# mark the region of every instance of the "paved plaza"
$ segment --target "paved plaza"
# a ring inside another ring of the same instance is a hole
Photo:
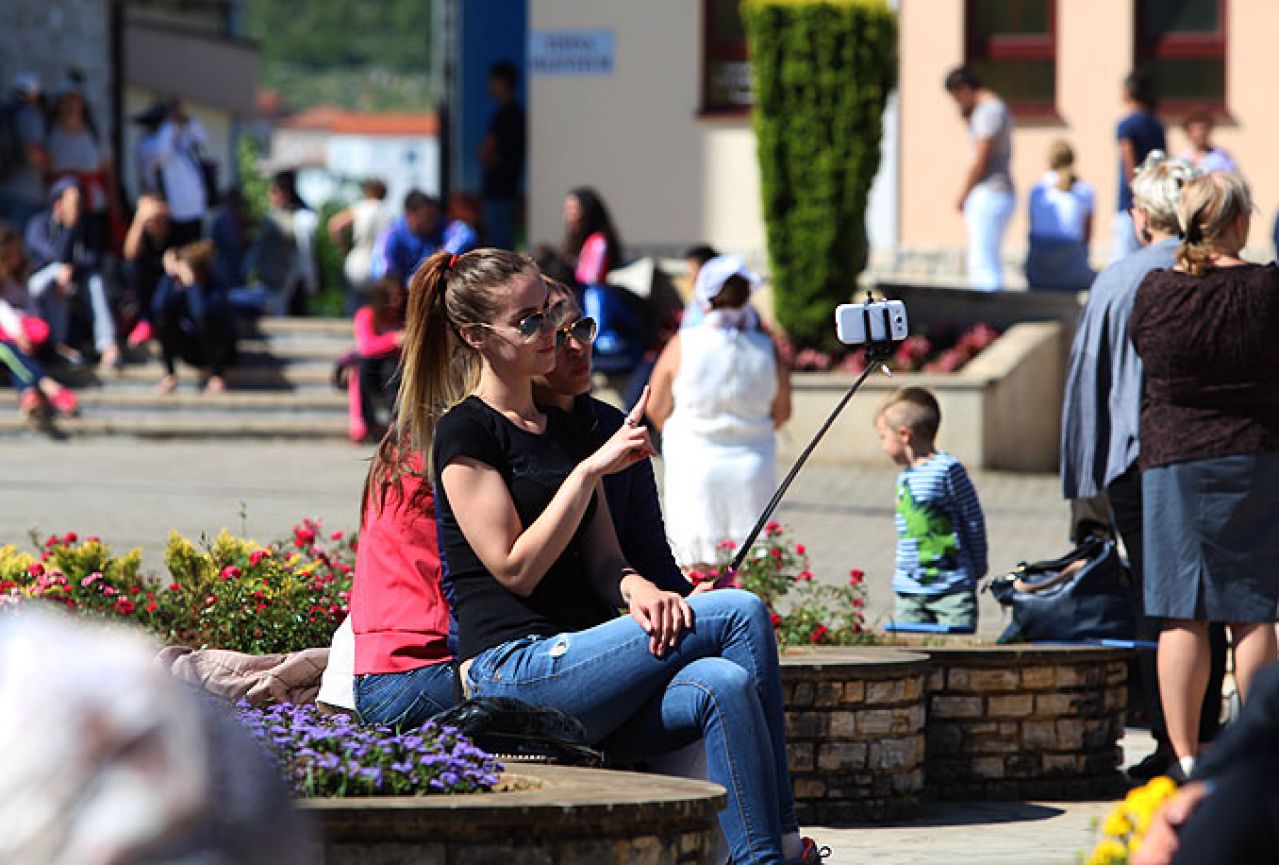
[[[61,443],[39,440],[7,441],[0,445],[0,542],[25,543],[27,529],[99,535],[119,549],[142,546],[147,568],[159,571],[165,536],[171,528],[194,538],[223,528],[264,541],[284,536],[295,521],[307,515],[323,519],[329,528],[353,529],[358,515],[358,498],[370,451],[340,444],[239,441],[180,443],[92,439]],[[884,865],[1018,863],[1022,865],[1070,865],[1093,839],[1092,820],[1106,812],[1108,803],[975,803],[932,805],[925,816],[905,824],[813,830],[820,840],[834,848],[831,865],[874,862]],[[892,610],[890,581],[894,546],[893,511],[895,470],[888,464],[865,467],[835,466],[816,462],[802,472],[780,510],[779,518],[808,549],[818,578],[840,582],[854,566],[867,572],[869,620],[875,622]],[[1006,570],[1020,560],[1054,556],[1066,549],[1068,509],[1060,499],[1056,477],[972,472],[986,512],[992,571]],[[1002,626],[1002,615],[987,595],[982,597],[981,633],[994,636]],[[1145,734],[1131,734],[1125,742],[1130,763],[1152,747]]]

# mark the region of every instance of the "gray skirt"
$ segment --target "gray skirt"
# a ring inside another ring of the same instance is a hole
[[[1279,453],[1263,453],[1189,461],[1146,470],[1142,475],[1145,564],[1145,613],[1152,617],[1219,622],[1274,622],[1279,601]]]

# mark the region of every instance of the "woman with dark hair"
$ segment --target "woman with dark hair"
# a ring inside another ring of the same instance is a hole
[[[1140,70],[1134,70],[1123,80],[1122,99],[1127,112],[1117,126],[1116,137],[1119,149],[1118,188],[1118,207],[1113,224],[1111,262],[1116,261],[1140,249],[1141,245],[1135,232],[1131,210],[1133,203],[1131,182],[1137,169],[1152,150],[1167,151],[1165,129],[1156,115],[1156,99],[1153,82],[1147,74]]]
[[[582,297],[583,311],[598,322],[598,335],[592,352],[596,369],[608,375],[628,375],[639,365],[646,349],[639,321],[619,289],[606,283],[607,275],[621,260],[622,247],[607,208],[597,192],[591,187],[579,187],[567,194],[564,205],[565,238],[562,254],[572,269]]]
[[[610,270],[618,264],[623,254],[620,238],[613,224],[609,211],[597,191],[590,187],[577,187],[566,196],[563,209],[565,235],[561,253],[565,261],[572,267],[576,281],[583,287],[604,282]]]
[[[356,346],[356,375],[348,375],[349,436],[353,442],[377,442],[387,427],[378,421],[378,404],[385,401],[389,412],[393,413],[395,374],[399,363],[407,299],[403,284],[395,277],[385,277],[374,282],[368,294],[368,303],[357,310],[354,316],[353,327]]]
[[[572,415],[534,402],[533,380],[554,370],[563,313],[531,259],[508,251],[484,249],[460,255],[436,253],[417,271],[411,283],[396,432],[401,454],[421,454],[435,491],[440,547],[447,562],[457,620],[462,683],[470,696],[515,698],[568,711],[584,725],[590,740],[620,756],[637,758],[672,751],[703,737],[711,779],[727,788],[728,804],[720,820],[736,864],[821,863],[823,853],[800,835],[788,772],[777,648],[766,608],[756,596],[731,588],[685,598],[661,589],[629,565],[619,547],[601,480],[647,458],[654,452],[640,420],[646,396],[601,447]],[[389,463],[375,461],[373,471],[393,480],[409,469],[399,456]],[[628,617],[612,617],[619,605],[630,608]]]
[[[274,176],[268,190],[269,209],[259,228],[258,236],[245,261],[246,271],[253,273],[273,293],[275,312],[282,315],[305,315],[307,296],[318,290],[318,278],[313,248],[318,219],[301,198],[297,190],[297,175],[291,171],[281,171]]]
[[[211,241],[205,240],[167,251],[162,259],[166,275],[161,281],[153,299],[152,319],[161,347],[166,374],[158,386],[160,393],[171,393],[177,386],[175,361],[179,358],[201,370],[202,388],[211,393],[219,393],[225,390],[224,372],[235,356],[235,332],[229,304],[224,288],[217,285],[213,278],[215,250]]]

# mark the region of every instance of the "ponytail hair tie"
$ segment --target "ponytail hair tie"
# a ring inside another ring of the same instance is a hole
[[[446,266],[446,270],[452,271],[455,265],[459,258],[459,254],[452,254]]]

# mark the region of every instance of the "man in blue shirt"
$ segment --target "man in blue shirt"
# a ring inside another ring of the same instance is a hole
[[[1156,99],[1151,79],[1140,71],[1132,71],[1123,83],[1123,99],[1128,112],[1119,122],[1116,134],[1119,150],[1118,201],[1116,217],[1113,226],[1111,261],[1116,261],[1140,249],[1142,245],[1135,234],[1131,210],[1133,204],[1131,181],[1137,169],[1152,150],[1167,151],[1164,126],[1155,114]]]
[[[473,229],[461,220],[448,221],[443,218],[440,202],[417,189],[407,193],[404,204],[404,214],[393,223],[385,237],[380,256],[377,249],[374,255],[373,277],[394,276],[406,284],[422,262],[431,255],[442,250],[459,255],[475,247],[477,238]]]

